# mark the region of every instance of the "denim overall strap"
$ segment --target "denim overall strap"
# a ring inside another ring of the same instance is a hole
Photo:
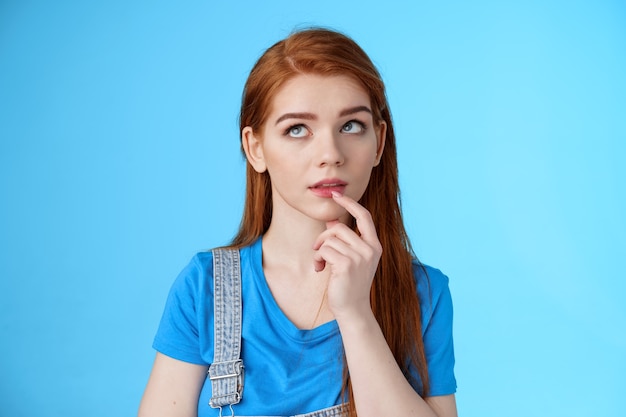
[[[231,406],[240,402],[243,390],[243,364],[240,358],[242,319],[241,314],[242,308],[240,258],[238,249],[214,249],[213,254],[214,308],[214,362],[209,366],[208,374],[212,387],[212,396],[208,404],[214,408],[221,408],[226,405]]]
[[[347,416],[348,412],[348,403],[343,403],[345,404],[341,404],[326,408],[303,414],[293,415],[287,417],[343,417]],[[275,416],[253,416],[256,417],[277,417]],[[252,417],[251,415],[247,417]]]
[[[297,415],[292,417],[342,417],[348,414],[348,405],[346,402],[345,404],[341,404],[331,407],[319,410],[309,413]]]

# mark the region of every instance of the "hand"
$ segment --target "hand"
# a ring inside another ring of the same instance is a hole
[[[355,218],[360,236],[344,224],[336,220],[327,223],[327,229],[319,235],[314,244],[314,268],[318,272],[330,267],[330,275],[327,294],[329,307],[336,318],[352,311],[362,311],[366,306],[371,312],[370,301],[370,291],[372,283],[382,252],[382,247],[379,241],[370,213],[352,198],[333,192],[333,198],[336,203],[343,207]]]

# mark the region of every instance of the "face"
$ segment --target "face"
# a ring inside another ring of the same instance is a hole
[[[321,221],[340,219],[345,221],[346,211],[332,201],[331,192],[336,191],[349,196],[358,201],[368,185],[372,169],[378,164],[383,151],[386,126],[384,122],[374,123],[369,96],[358,82],[347,76],[298,75],[284,84],[273,99],[271,112],[259,132],[254,132],[249,126],[242,131],[244,147],[249,161],[257,172],[268,171],[272,183],[273,216],[305,217]]]

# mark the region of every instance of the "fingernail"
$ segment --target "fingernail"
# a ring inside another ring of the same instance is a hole
[[[331,191],[331,195],[336,198],[339,197],[340,197],[342,196],[343,195],[338,192],[336,191]]]

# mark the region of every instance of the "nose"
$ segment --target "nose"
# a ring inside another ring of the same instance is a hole
[[[329,132],[318,135],[316,142],[316,150],[319,167],[328,166],[340,166],[344,164],[345,160],[345,156],[340,144],[340,138]]]

